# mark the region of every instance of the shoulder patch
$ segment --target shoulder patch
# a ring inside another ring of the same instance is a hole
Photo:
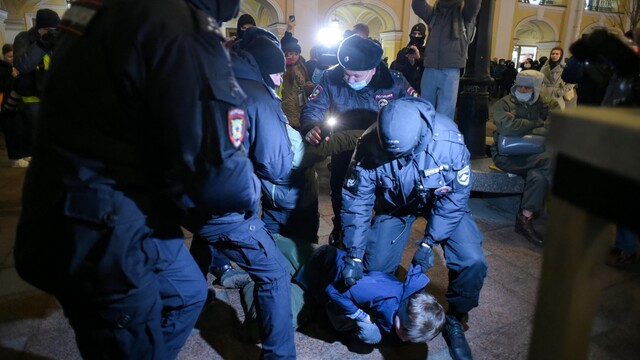
[[[406,92],[408,96],[418,97],[418,95],[414,88],[411,86],[409,86]]]
[[[323,89],[321,85],[317,85],[309,97],[309,101],[314,101],[316,100],[318,95],[320,95],[323,91]]]
[[[457,180],[459,184],[464,186],[468,186],[470,181],[470,169],[469,165],[466,165],[466,166],[457,172]]]
[[[243,142],[246,132],[246,119],[245,110],[238,108],[231,108],[228,113],[228,131],[229,137],[232,143],[236,149],[240,148]]]

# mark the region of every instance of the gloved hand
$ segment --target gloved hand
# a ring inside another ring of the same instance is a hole
[[[381,334],[379,329],[376,324],[363,321],[357,321],[356,323],[357,325],[356,334],[360,340],[368,344],[378,344],[381,340]]]
[[[433,249],[429,245],[424,242],[422,242],[419,247],[416,251],[412,260],[413,264],[421,266],[423,272],[427,272],[434,264],[434,258]]]
[[[358,280],[362,279],[363,275],[363,267],[361,259],[356,259],[346,256],[343,259],[345,265],[342,271],[342,276],[344,283],[347,287],[353,286]]]

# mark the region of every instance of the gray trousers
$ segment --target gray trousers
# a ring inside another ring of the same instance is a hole
[[[552,157],[551,153],[547,152],[537,154],[514,156],[509,156],[495,155],[493,158],[495,164],[504,171],[522,176],[525,180],[525,185],[521,204],[521,208],[534,212],[540,212],[543,208],[544,199],[550,187],[551,181]]]

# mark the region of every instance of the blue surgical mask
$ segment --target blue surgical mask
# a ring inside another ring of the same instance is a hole
[[[357,91],[362,89],[367,86],[368,82],[365,80],[362,81],[353,83],[348,83],[349,86],[353,89]]]
[[[533,93],[534,92],[528,93],[524,93],[517,91],[515,91],[515,96],[518,101],[523,102],[527,102],[532,99]]]

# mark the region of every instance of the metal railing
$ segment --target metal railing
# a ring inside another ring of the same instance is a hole
[[[619,0],[587,0],[585,9],[590,11],[605,12],[619,12]]]

